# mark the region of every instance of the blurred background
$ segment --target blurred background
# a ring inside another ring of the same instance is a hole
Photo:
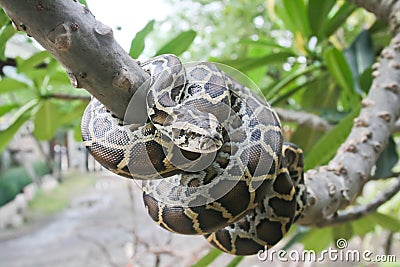
[[[91,158],[82,144],[79,130],[81,116],[90,98],[86,91],[73,88],[63,68],[33,40],[23,34],[15,32],[7,16],[0,10],[0,266],[265,266],[271,262],[261,262],[256,256],[238,257],[223,254],[213,248],[201,237],[174,235],[160,228],[149,219],[141,200],[141,191],[135,182],[109,173]],[[97,19],[113,28],[115,37],[132,57],[144,60],[165,53],[172,53],[181,57],[184,62],[206,60],[218,62],[232,66],[250,77],[281,117],[285,138],[299,145],[304,150],[306,170],[328,163],[347,136],[360,109],[362,99],[368,92],[372,79],[372,66],[383,47],[387,45],[391,38],[386,24],[378,20],[371,14],[345,1],[327,0],[250,0],[153,0],[137,2],[114,0],[111,6],[109,1],[84,1]],[[377,254],[396,255],[399,260],[400,231],[400,195],[398,194],[374,213],[348,223],[322,228],[294,227],[286,238],[279,243],[276,248],[301,251],[305,249],[319,251],[334,246],[338,238],[347,239],[349,249],[370,250]],[[373,173],[375,179],[367,184],[362,195],[357,198],[355,205],[369,203],[378,193],[392,185],[398,174],[398,129],[392,136]],[[316,264],[300,260],[275,261],[276,266],[313,266]],[[340,262],[339,266],[368,265],[364,262]],[[395,266],[395,263],[374,263],[374,266]],[[338,262],[326,260],[324,265],[333,266]],[[311,118],[315,123],[309,123],[303,118]]]

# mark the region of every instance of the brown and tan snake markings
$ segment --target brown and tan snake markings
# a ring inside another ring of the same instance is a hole
[[[162,55],[141,64],[142,68],[151,75],[146,100],[146,110],[127,109],[134,112],[148,112],[141,123],[130,124],[113,117],[100,102],[93,98],[86,109],[82,121],[82,134],[85,145],[98,162],[114,173],[142,181],[143,198],[147,211],[153,220],[168,231],[184,234],[200,234],[205,236],[210,243],[225,252],[240,255],[255,254],[266,246],[271,247],[281,240],[292,224],[301,214],[306,202],[303,173],[302,150],[293,144],[283,143],[280,123],[278,117],[264,99],[220,70],[217,64],[206,62],[184,64],[174,55]]]

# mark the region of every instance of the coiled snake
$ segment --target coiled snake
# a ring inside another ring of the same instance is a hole
[[[280,123],[275,113],[265,101],[249,89],[233,79],[214,64],[206,62],[184,65],[174,55],[162,55],[141,64],[142,68],[150,74],[151,78],[147,85],[146,111],[132,110],[124,120],[117,119],[94,97],[84,112],[81,129],[84,144],[97,161],[112,172],[126,177],[143,180],[142,186],[144,203],[151,218],[164,228],[170,231],[185,234],[203,234],[211,244],[228,253],[240,255],[255,254],[266,246],[271,247],[283,237],[293,223],[301,214],[306,202],[303,177],[302,151],[293,144],[283,143]],[[131,113],[146,113],[143,121],[130,123],[128,118]]]

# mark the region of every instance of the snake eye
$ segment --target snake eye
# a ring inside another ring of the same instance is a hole
[[[186,135],[188,136],[192,136],[193,133],[191,129],[187,129],[185,132]]]

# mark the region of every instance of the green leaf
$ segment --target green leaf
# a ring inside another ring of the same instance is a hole
[[[2,28],[0,28],[0,60],[6,61],[5,50],[6,44],[7,42],[16,32],[12,26],[12,25],[9,24]]]
[[[255,69],[260,67],[264,67],[271,64],[281,63],[285,63],[287,61],[288,57],[291,57],[295,55],[291,52],[285,52],[272,53],[261,57],[253,58],[243,58],[232,60],[228,60],[220,63],[222,63],[231,66],[239,70],[244,72]]]
[[[337,150],[347,137],[353,125],[353,119],[358,115],[360,110],[360,105],[354,108],[352,112],[349,114],[338,124],[330,131],[327,133],[314,145],[312,150],[307,154],[305,162],[305,169],[309,169],[325,164],[335,155]]]
[[[88,104],[88,102],[82,102],[78,105],[74,106],[75,107],[71,111],[59,114],[60,118],[59,119],[60,125],[65,125],[70,123],[76,120],[81,118],[83,113],[85,109]]]
[[[10,20],[8,16],[6,14],[3,9],[0,8],[0,29],[4,26],[10,22]]]
[[[4,150],[13,137],[19,129],[31,116],[31,111],[38,103],[38,101],[39,100],[35,99],[28,102],[19,108],[18,110],[13,116],[10,121],[11,121],[10,125],[4,130],[0,131],[0,152]]]
[[[349,223],[346,223],[331,227],[333,239],[335,241],[339,239],[343,239],[350,240],[353,235],[353,229],[351,224]]]
[[[324,32],[326,25],[328,21],[328,15],[332,8],[335,4],[337,0],[323,0],[325,1],[317,0],[309,0],[308,7],[308,19],[312,33],[313,34],[317,36],[319,38],[324,38]]]
[[[311,149],[313,149],[315,143],[323,136],[323,132],[319,130],[315,129],[311,127],[302,125],[302,126],[297,127],[291,138],[291,142],[292,142],[301,147],[306,156]]]
[[[65,71],[59,71],[57,70],[52,73],[49,78],[50,78],[48,85],[53,87],[54,88],[60,89],[64,91],[65,90],[68,88],[72,89],[74,88],[69,81],[69,79]]]
[[[344,89],[348,91],[352,91],[353,89],[354,83],[351,75],[351,71],[349,65],[348,65],[344,56],[341,51],[340,51],[334,47],[328,47],[325,51],[323,56],[328,69],[332,75],[336,80],[340,86]]]
[[[143,29],[136,33],[136,34],[131,43],[131,45],[129,53],[132,58],[138,58],[139,56],[143,51],[145,47],[145,39],[149,33],[153,31],[155,22],[155,20],[152,20],[147,23]]]
[[[339,95],[339,90],[332,81],[332,78],[326,70],[320,73],[313,81],[305,85],[304,92],[301,97],[301,105],[303,109],[312,111],[317,114],[321,114],[333,112],[336,112],[337,103]],[[325,132],[306,125],[300,125],[296,129],[292,136],[291,141],[295,143],[301,147],[306,155],[314,148],[314,146],[325,133]]]
[[[45,60],[51,57],[50,53],[47,51],[41,51],[34,54],[30,57],[27,59],[23,60],[19,58],[17,60],[17,69],[20,73],[28,71],[32,69],[45,62]]]
[[[78,142],[82,142],[81,126],[81,123],[78,123],[73,129],[73,136],[75,141]]]
[[[2,152],[22,125],[30,118],[27,116],[22,116],[16,119],[7,129],[0,131],[0,152]]]
[[[187,50],[194,40],[197,34],[194,30],[190,30],[188,31],[182,32],[179,34],[173,39],[160,48],[156,53],[156,57],[157,55],[166,54],[174,54],[178,56],[180,55]]]
[[[314,250],[315,252],[319,252],[326,248],[331,242],[332,238],[332,233],[331,228],[328,227],[324,228],[313,228],[305,234],[305,235],[301,240],[301,242],[304,246],[304,250]]]
[[[355,236],[358,236],[362,237],[366,235],[366,234],[375,230],[375,226],[370,220],[368,217],[364,217],[362,218],[361,218],[351,222],[353,230]]]
[[[375,59],[375,53],[371,36],[368,30],[364,30],[360,33],[359,33],[351,45],[345,52],[346,59],[351,60],[352,64],[348,64],[352,67],[353,65],[355,68],[351,70],[356,74],[360,74],[366,70],[370,66],[374,63]]]
[[[392,168],[395,166],[399,159],[396,148],[396,144],[394,141],[393,137],[390,137],[389,140],[388,145],[385,149],[380,155],[376,164],[376,169],[374,175],[375,178],[387,178],[392,176],[393,175]]]
[[[276,96],[277,93],[281,91],[299,78],[305,76],[303,77],[307,76],[307,74],[311,73],[317,69],[321,68],[320,67],[315,65],[311,65],[304,68],[299,69],[289,73],[289,74],[280,80],[275,84],[269,88],[263,88],[262,90],[265,95],[267,99],[271,99]]]
[[[372,66],[370,66],[362,73],[358,76],[358,85],[360,89],[361,90],[366,93],[368,92],[372,84],[372,75],[373,69],[372,71]]]
[[[24,90],[29,89],[29,85],[26,84],[26,83],[10,78],[7,77],[0,80],[0,95],[2,94],[19,91],[20,90]]]
[[[364,30],[358,35],[349,48],[345,50],[344,54],[347,61],[349,65],[354,81],[358,81],[360,76],[366,69],[372,65],[375,60],[375,53],[374,48],[371,37],[368,31]],[[355,83],[355,90],[360,94],[363,92],[360,87],[358,83]]]
[[[368,30],[369,31],[371,35],[377,33],[384,32],[388,32],[388,23],[382,20],[376,20],[374,23]]]
[[[266,71],[267,71],[268,67],[266,66],[262,67],[260,67],[255,69],[246,71],[246,74],[249,78],[252,81],[256,84],[258,84],[264,79]]]
[[[236,267],[244,258],[244,256],[237,256],[233,258],[226,266],[227,267]]]
[[[306,80],[305,78],[300,82],[293,83],[288,85],[288,86],[283,87],[277,94],[275,94],[273,98],[268,101],[272,106],[277,105],[281,103],[287,103],[286,101],[291,97],[301,90],[306,90],[319,79],[317,73],[316,75],[317,71],[313,73],[315,75],[309,75]]]
[[[60,124],[59,117],[60,117],[57,105],[53,103],[53,102],[49,100],[45,100],[42,104],[37,112],[36,112],[34,120],[34,129],[33,133],[35,137],[39,140],[50,140],[56,133],[58,129]]]
[[[282,0],[283,7],[280,11],[282,21],[284,22],[288,29],[289,29],[293,32],[300,32],[302,36],[307,37],[310,35],[310,31],[307,16],[307,12],[305,2],[302,0]]]
[[[356,6],[347,2],[344,2],[339,9],[335,14],[326,24],[324,32],[324,36],[329,36],[336,32],[338,29],[357,8]]]
[[[350,68],[346,61],[346,60],[342,52],[337,49],[333,47],[330,47],[325,50],[323,56],[326,64],[329,71],[343,90],[342,93],[342,100],[343,104],[346,109],[358,102],[359,102],[359,98],[355,93],[354,86],[354,82]]]
[[[269,49],[273,48],[274,49],[285,50],[290,51],[290,49],[286,47],[282,46],[275,42],[273,42],[268,39],[250,40],[252,39],[242,39],[244,40],[239,40],[238,44],[242,44],[251,46],[260,47],[264,49]]]
[[[307,88],[302,97],[301,102],[302,107],[307,110],[324,111],[324,113],[331,111],[337,112],[337,102],[340,96],[340,91],[338,87],[334,82],[332,76],[326,71],[322,71],[312,83],[308,84]]]
[[[222,254],[222,251],[219,250],[215,248],[212,248],[207,254],[200,259],[193,265],[190,267],[203,267],[207,266],[211,263],[219,256]]]
[[[398,219],[388,215],[381,213],[377,212],[367,216],[367,218],[369,218],[371,222],[374,222],[379,225],[386,229],[387,229],[393,232],[400,232],[400,222]]]
[[[14,104],[8,104],[0,106],[0,117],[14,109],[18,107],[20,105]]]
[[[369,31],[372,37],[374,46],[377,52],[381,51],[381,50],[389,44],[392,39],[392,35],[390,33],[389,26],[387,22],[383,22],[382,20],[377,20],[369,29]]]
[[[312,229],[312,228],[306,226],[302,226],[296,225],[294,227],[293,225],[290,231],[295,231],[295,233],[294,235],[290,235],[290,238],[282,248],[282,249],[286,251],[288,250],[294,245],[300,242]],[[291,230],[294,229],[296,230]]]

